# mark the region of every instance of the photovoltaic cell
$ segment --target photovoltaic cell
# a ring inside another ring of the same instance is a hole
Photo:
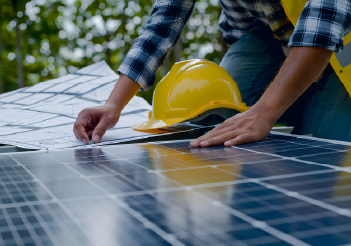
[[[178,141],[78,149],[0,154],[0,245],[168,245],[214,245],[218,246],[233,245],[266,245],[272,246],[295,245],[350,245],[351,238],[351,147],[346,145],[315,139],[271,134],[261,142],[232,147],[216,146],[208,148],[189,148],[189,141]]]

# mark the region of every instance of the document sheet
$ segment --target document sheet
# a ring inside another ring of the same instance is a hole
[[[73,125],[80,111],[85,108],[101,105],[107,100],[119,76],[103,61],[79,70],[73,74],[66,75],[49,81],[39,83],[33,86],[20,89],[12,92],[0,94],[0,144],[8,144],[30,149],[49,149],[79,147],[86,147],[84,142],[76,139],[73,133]],[[148,120],[148,112],[153,108],[142,98],[135,96],[125,108],[122,112],[120,119],[116,126],[107,131],[100,144],[105,144],[123,142],[153,136],[154,134],[140,132],[132,130],[131,126]],[[97,145],[91,141],[89,146]]]

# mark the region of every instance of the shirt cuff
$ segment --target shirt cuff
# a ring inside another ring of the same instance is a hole
[[[117,71],[127,76],[137,83],[141,86],[142,90],[146,91],[151,88],[155,81],[157,72],[164,62],[170,51],[170,49],[163,48],[163,46],[169,47],[173,46],[170,39],[164,39],[162,48],[157,46],[161,41],[161,37],[154,35],[150,38],[151,35],[146,35],[145,33],[146,37],[142,36],[137,39],[127,54]]]
[[[157,64],[157,59],[141,49],[132,47],[132,48],[128,53],[124,59],[122,63],[118,69],[118,73],[123,74],[127,76],[134,81],[138,83],[143,91],[146,91],[151,88],[156,78],[156,74],[159,67]]]
[[[316,47],[325,48],[335,52],[340,52],[344,46],[343,44],[345,32],[345,18],[344,14],[345,10],[340,10],[338,6],[334,6],[333,10],[330,5],[326,6],[321,5],[320,1],[313,1],[308,2],[302,12],[288,43],[288,47]]]

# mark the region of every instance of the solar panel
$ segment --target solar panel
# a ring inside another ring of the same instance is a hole
[[[262,142],[232,147],[189,148],[188,140],[114,146],[102,146],[94,148],[0,154],[0,245],[153,245],[239,245],[269,245],[273,246],[294,245],[346,245],[351,243],[351,152],[349,146],[316,139],[271,134]]]

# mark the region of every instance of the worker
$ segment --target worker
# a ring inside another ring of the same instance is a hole
[[[222,144],[230,146],[259,141],[268,134],[276,122],[285,122],[296,127],[294,132],[300,134],[312,134],[313,136],[339,140],[351,141],[351,100],[347,88],[350,93],[351,77],[344,76],[350,71],[351,43],[345,46],[344,57],[339,71],[331,68],[329,63],[334,52],[338,53],[344,49],[343,39],[351,30],[351,0],[221,0],[222,12],[218,23],[225,41],[231,45],[220,64],[232,77],[239,87],[243,101],[251,106],[249,110],[231,117],[208,133],[191,142],[191,147],[205,147]],[[101,106],[84,109],[79,114],[74,127],[75,136],[88,144],[90,138],[98,144],[107,130],[117,123],[123,108],[140,89],[147,90],[153,85],[158,70],[177,41],[194,8],[195,0],[157,0],[148,21],[141,31],[138,38],[124,59],[118,70],[120,77],[106,103]],[[299,14],[291,15],[299,9]],[[347,73],[342,74],[344,68]]]

